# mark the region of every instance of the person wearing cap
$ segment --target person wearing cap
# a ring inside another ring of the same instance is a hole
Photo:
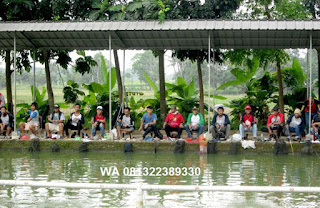
[[[124,113],[122,114],[121,115],[117,122],[117,130],[119,139],[122,139],[122,136],[121,131],[123,131],[127,133],[132,133],[134,130],[134,119],[130,113],[130,109],[129,107],[125,107],[124,109]]]
[[[157,126],[156,128],[157,116],[154,112],[153,114],[153,107],[151,106],[147,106],[147,113],[144,113],[142,118],[140,126],[139,131],[145,131],[140,139],[140,140],[144,140],[147,134],[149,134],[152,130],[154,133],[156,138],[159,138]]]
[[[96,109],[96,113],[93,116],[91,120],[92,126],[91,132],[92,134],[91,139],[95,138],[96,132],[97,131],[99,130],[100,132],[99,138],[102,139],[104,137],[104,133],[106,117],[107,116],[103,115],[103,108],[102,106],[98,106]]]
[[[167,114],[163,127],[165,130],[166,134],[169,139],[171,139],[171,137],[170,133],[173,131],[177,131],[178,133],[177,138],[181,138],[181,136],[183,129],[183,124],[184,120],[182,115],[177,110],[176,106],[174,104],[171,108],[170,112]]]
[[[305,124],[303,117],[302,117],[300,109],[295,109],[294,114],[293,114],[287,119],[286,124],[286,129],[285,129],[288,142],[290,139],[290,132],[295,132],[296,135],[295,136],[297,140],[300,140],[300,133],[303,139],[305,136],[304,126]]]
[[[279,139],[281,135],[282,129],[283,131],[284,114],[280,113],[279,111],[279,107],[277,106],[276,105],[273,109],[273,113],[268,117],[267,126],[269,132],[269,136],[272,135],[274,130],[278,131],[277,132],[277,139]]]
[[[213,138],[216,138],[216,136],[218,132],[222,132],[224,133],[224,137],[225,139],[229,138],[230,128],[230,122],[229,117],[225,114],[224,113],[224,109],[221,105],[217,110],[217,114],[214,115],[211,126],[210,127],[210,131],[212,134]],[[222,139],[224,138],[219,138]]]
[[[316,140],[320,140],[319,130],[320,128],[320,110],[318,110],[316,115],[312,118],[312,123],[311,128],[312,126],[311,133],[318,139]]]
[[[301,108],[301,112],[304,113],[305,122],[306,126],[307,134],[309,133],[309,112],[310,108],[309,105],[309,101],[310,99],[306,99],[303,104]],[[319,100],[315,99],[315,95],[313,92],[311,95],[311,117],[312,119],[316,114],[317,116],[317,111],[320,110],[320,104]]]
[[[47,134],[47,138],[51,138],[51,132],[59,132],[60,136],[60,138],[63,138],[63,133],[65,117],[63,113],[60,111],[60,107],[57,103],[55,106],[54,104],[54,112],[49,115],[48,116],[48,120],[49,122],[45,124],[45,130]]]
[[[84,116],[80,111],[81,106],[80,104],[76,104],[75,107],[75,112],[71,113],[71,114],[65,126],[64,126],[67,138],[69,135],[69,129],[73,130],[77,130],[77,135],[80,136],[81,136],[80,134],[83,124],[84,126],[85,120]]]
[[[10,135],[12,130],[14,127],[14,119],[13,115],[8,112],[5,105],[1,107],[0,122],[1,134],[4,134],[4,131],[6,131],[6,136],[8,136]]]
[[[257,136],[257,120],[254,114],[250,105],[246,105],[245,107],[245,111],[242,115],[240,119],[240,123],[239,128],[240,134],[242,139],[245,139],[244,133],[247,132],[252,132],[254,140],[256,140]]]
[[[188,116],[187,122],[185,126],[186,131],[187,131],[189,139],[190,138],[192,138],[192,133],[190,132],[194,131],[198,132],[198,137],[202,134],[204,126],[204,119],[202,114],[198,112],[198,109],[195,105],[192,109],[192,114],[191,112]]]
[[[27,123],[23,122],[20,122],[19,124],[21,136],[24,136],[26,130],[30,130],[34,136],[35,134],[36,136],[36,131],[40,124],[39,119],[39,113],[37,109],[37,104],[38,103],[34,102],[31,105],[31,110],[28,110],[27,113],[29,114],[29,118],[27,119]]]

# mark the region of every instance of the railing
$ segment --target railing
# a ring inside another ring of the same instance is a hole
[[[118,189],[133,190],[137,190],[136,207],[143,207],[143,191],[148,190],[152,190],[183,191],[209,191],[232,192],[284,192],[315,193],[320,193],[320,187],[304,187],[282,186],[208,186],[186,185],[162,185],[136,184],[118,184],[96,183],[84,183],[52,182],[34,181],[12,180],[0,180],[0,186],[24,186],[39,187],[62,188],[90,189]]]

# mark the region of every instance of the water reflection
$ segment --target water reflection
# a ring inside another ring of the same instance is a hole
[[[132,154],[92,152],[86,153],[36,153],[2,152],[0,156],[0,179],[7,179],[66,182],[103,183],[116,183],[127,184],[138,183],[180,185],[211,185],[248,186],[252,185],[269,186],[320,186],[319,176],[320,160],[313,156],[301,156],[243,155],[219,155],[177,154],[158,154],[136,153]],[[144,203],[149,207],[179,207],[183,206],[188,207],[288,207],[298,206],[313,207],[320,205],[319,194],[279,193],[250,193],[196,192],[166,191],[146,191],[144,195]],[[11,207],[17,206],[26,207],[80,207],[135,207],[136,191],[112,190],[61,189],[29,187],[0,187],[0,206]],[[180,175],[168,176],[124,176],[122,171],[126,167],[142,168],[147,167],[181,167],[200,167],[203,173],[199,176],[190,175],[184,176]],[[119,170],[120,176],[101,176],[100,167],[109,167],[114,165]]]

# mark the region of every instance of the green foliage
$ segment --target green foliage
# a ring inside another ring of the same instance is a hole
[[[244,98],[232,100],[229,106],[234,109],[231,112],[232,117],[232,122],[239,124],[240,115],[244,112],[245,105],[250,105],[253,111],[258,119],[258,125],[265,125],[270,111],[268,105],[270,102],[274,102],[277,97],[273,95],[277,89],[271,76],[267,71],[262,78],[258,79],[252,79],[246,84],[247,88],[246,95]]]
[[[104,85],[103,87],[105,87],[109,92],[109,69],[107,67],[104,56],[101,56],[101,71],[102,81]],[[111,77],[112,75],[111,84],[111,88],[113,89],[115,85],[117,80],[116,78],[117,74],[116,76],[116,70],[113,66],[111,69]]]
[[[76,72],[78,72],[83,75],[86,73],[90,73],[91,71],[91,67],[97,66],[97,62],[90,56],[86,56],[84,51],[77,51],[77,54],[81,56],[81,57],[76,60],[74,68]]]
[[[83,96],[86,94],[83,91],[79,90],[79,85],[72,80],[68,80],[67,82],[67,86],[64,87],[63,91],[64,95],[64,99],[67,104],[72,103],[76,103],[78,100],[79,95]]]
[[[284,96],[284,104],[288,106],[286,110],[288,114],[292,114],[296,107],[297,108],[301,108],[301,107],[303,103],[306,98],[307,90],[305,86],[306,76],[306,75],[303,71],[297,59],[293,59],[292,67],[283,68],[282,70],[283,76],[283,80],[289,92],[285,95]]]
[[[241,69],[237,67],[231,70],[231,72],[236,79],[236,80],[229,81],[223,84],[216,89],[219,90],[232,85],[241,85],[246,89],[248,88],[247,84],[253,77],[257,71],[259,64],[260,63],[258,58],[255,57],[251,59],[247,59],[247,68]]]
[[[177,79],[177,83],[175,84],[170,84],[166,83],[167,90],[169,93],[167,100],[169,105],[175,105],[178,107],[179,111],[183,116],[186,119],[189,113],[190,113],[193,106],[199,106],[199,97],[198,95],[199,91],[195,89],[194,80],[191,81],[189,85],[187,84],[183,78],[179,77]]]
[[[133,58],[131,59],[133,63],[132,65],[132,69],[135,75],[137,75],[139,80],[140,80],[147,83],[145,78],[144,74],[146,74],[151,78],[153,82],[157,82],[159,79],[158,68],[159,62],[157,58],[152,54],[152,51],[146,51],[142,53],[135,54]]]
[[[102,79],[103,83],[101,84],[96,82],[92,82],[89,84],[82,84],[82,87],[88,90],[88,94],[85,94],[83,91],[79,90],[79,85],[70,79],[67,83],[68,87],[67,85],[63,90],[66,103],[79,103],[83,106],[89,107],[89,111],[85,112],[85,117],[87,122],[86,127],[88,127],[92,117],[96,111],[96,107],[100,105],[104,107],[104,112],[107,116],[110,113],[108,112],[109,106],[109,72],[107,67],[103,56],[101,56],[101,67]],[[117,107],[118,92],[112,92],[112,104],[113,113]],[[111,89],[115,88],[116,82],[116,72],[114,66],[111,70],[112,76],[111,85]],[[79,101],[78,98],[80,96],[84,96],[83,100]],[[79,55],[85,55],[83,52],[79,52]]]
[[[45,112],[48,106],[48,101],[49,100],[45,99],[46,93],[46,89],[47,88],[43,87],[41,93],[37,87],[35,89],[35,101],[38,105],[37,111],[38,110],[40,116]],[[26,115],[26,110],[30,110],[31,106],[31,102],[30,104],[26,103],[19,103],[21,104],[17,104],[17,107],[21,109],[17,112],[17,124],[18,124],[23,121],[25,123],[29,115]],[[56,103],[60,105],[60,108],[68,108],[68,106],[64,103]],[[33,97],[33,86],[31,86],[31,91]],[[45,117],[44,119],[46,119]]]
[[[306,78],[306,74],[303,71],[297,59],[295,57],[293,60],[292,67],[284,68],[282,69],[283,79],[287,87],[291,88],[302,87],[305,83]]]

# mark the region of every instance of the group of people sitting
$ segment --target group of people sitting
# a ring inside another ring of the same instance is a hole
[[[69,135],[69,130],[74,131],[74,134],[70,137],[81,136],[81,132],[85,123],[85,118],[81,111],[81,104],[76,104],[74,108],[75,111],[72,113],[67,121],[66,120],[64,113],[60,111],[60,107],[57,103],[54,107],[54,112],[48,115],[48,122],[45,123],[45,130],[47,138],[51,138],[53,133],[59,134],[59,139],[64,138],[64,131],[67,138]],[[103,106],[98,106],[94,114],[91,119],[91,138],[96,140],[104,138],[106,123],[106,117],[103,113]],[[21,122],[19,124],[21,136],[25,135],[25,131],[31,131],[32,134],[37,135],[37,130],[40,125],[39,117],[39,113],[37,109],[37,103],[31,103],[31,109],[26,112],[29,116],[26,122]],[[118,135],[121,135],[122,131],[130,133],[134,131],[134,119],[130,114],[130,110],[129,106],[124,108],[124,113],[119,116],[117,123]],[[13,126],[13,118],[9,125],[11,126],[10,131]],[[98,130],[101,134],[96,135]],[[7,134],[11,133],[7,131]]]
[[[192,107],[192,113],[189,114],[185,126],[183,123],[185,122],[182,114],[177,111],[177,107],[173,104],[170,111],[167,115],[163,124],[163,128],[166,133],[166,137],[171,140],[173,140],[176,138],[181,138],[181,135],[184,128],[187,132],[189,138],[193,137],[192,136],[192,132],[197,132],[198,137],[203,133],[204,125],[204,119],[202,114],[198,112],[198,107]],[[163,137],[157,128],[156,124],[157,120],[157,115],[153,111],[153,107],[148,105],[147,109],[147,113],[144,114],[141,120],[139,131],[144,132],[140,140],[144,140],[149,133],[153,131],[155,138],[163,139]],[[177,135],[172,135],[173,131]]]
[[[64,138],[64,130],[68,138],[69,134],[69,130],[76,130],[78,135],[80,136],[80,131],[82,130],[85,120],[84,115],[80,112],[81,106],[80,104],[76,104],[74,108],[75,112],[72,113],[67,121],[66,120],[64,113],[60,111],[60,107],[57,103],[54,107],[54,111],[48,116],[48,122],[45,123],[45,130],[47,138],[51,138],[53,133],[59,134],[60,138]],[[27,122],[20,122],[19,125],[21,136],[25,135],[26,131],[31,131],[32,134],[37,135],[37,130],[40,126],[40,117],[39,113],[37,109],[37,103],[31,103],[31,110],[27,110],[28,117]],[[97,110],[97,114],[98,112],[100,110]]]
[[[305,127],[308,134],[309,114],[311,104],[311,132],[316,138],[320,140],[320,102],[312,95],[311,100],[307,99],[304,103],[301,109],[295,109],[294,113],[284,122],[284,114],[280,112],[276,105],[272,110],[272,112],[267,121],[265,130],[270,136],[278,140],[281,136],[283,129],[288,140],[290,138],[290,134],[294,132],[296,140],[304,139],[306,134]],[[192,133],[197,133],[197,138],[203,133],[205,122],[202,114],[198,112],[198,108],[194,106],[185,123],[182,114],[178,112],[177,107],[173,105],[167,115],[163,124],[163,128],[166,133],[166,137],[171,140],[181,137],[183,130],[185,129],[189,138],[193,137]],[[85,118],[81,111],[81,104],[76,104],[72,113],[67,121],[63,112],[60,111],[60,106],[56,104],[53,112],[49,115],[45,125],[46,137],[51,138],[53,133],[59,134],[62,139],[65,134],[69,138],[69,130],[73,130],[76,135],[81,136],[81,131],[85,122]],[[230,137],[230,121],[228,115],[224,113],[224,107],[217,107],[217,113],[215,114],[209,127],[209,131],[214,139],[218,137],[221,141]],[[254,141],[257,139],[257,119],[250,105],[246,105],[244,111],[240,118],[239,132],[242,139],[246,139],[247,135],[246,132],[252,132]],[[163,136],[157,128],[157,116],[153,111],[153,107],[148,105],[147,111],[142,117],[139,130],[142,134],[141,140],[145,139],[149,133],[154,133],[154,137],[162,140]],[[117,117],[116,124],[118,139],[123,139],[123,133],[131,134],[134,130],[134,119],[130,112],[130,107],[125,107],[123,112]],[[32,134],[37,135],[37,130],[40,125],[40,117],[37,108],[37,103],[31,103],[31,109],[27,111],[28,117],[27,122],[20,122],[19,125],[21,135],[25,135],[26,131],[31,131]],[[91,129],[91,139],[100,139],[104,137],[104,132],[106,125],[106,117],[103,113],[103,107],[99,105],[91,119],[92,128]],[[14,123],[13,115],[8,112],[0,95],[0,106],[1,110],[0,121],[0,131],[1,135],[10,135],[13,129]],[[101,132],[97,136],[97,131]]]

